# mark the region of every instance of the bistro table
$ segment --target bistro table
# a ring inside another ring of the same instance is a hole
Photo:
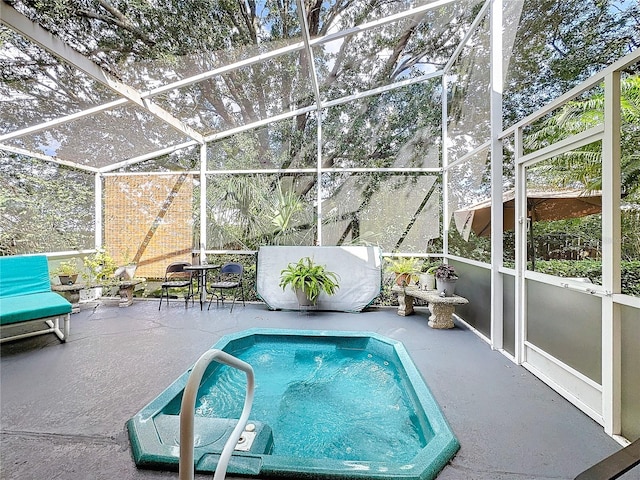
[[[202,311],[204,302],[206,302],[207,294],[208,293],[206,288],[207,282],[207,275],[208,271],[220,268],[220,265],[210,264],[202,264],[198,265],[193,265],[185,266],[184,269],[186,271],[191,271],[197,273],[198,283],[198,292],[200,295],[200,305]]]

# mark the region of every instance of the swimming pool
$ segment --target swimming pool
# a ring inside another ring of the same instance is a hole
[[[229,474],[325,478],[386,478],[433,479],[456,452],[459,445],[434,399],[402,344],[374,333],[252,329],[222,338],[214,347],[237,357],[253,366],[255,374],[255,396],[249,422],[254,426],[250,445],[234,453],[228,468]],[[229,367],[213,363],[206,371],[197,394],[195,426],[195,459],[197,472],[213,472],[225,442],[242,410],[246,385],[243,373]],[[128,422],[129,433],[136,464],[141,467],[176,469],[178,464],[179,414],[182,395],[189,372],[182,376]]]

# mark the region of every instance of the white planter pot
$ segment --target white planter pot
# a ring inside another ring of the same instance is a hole
[[[314,306],[316,302],[312,302],[307,296],[305,292],[301,289],[295,289],[295,292],[300,306]]]
[[[434,290],[435,288],[435,276],[432,274],[428,274],[424,273],[419,275],[419,279],[420,287],[421,290]]]
[[[131,280],[134,278],[137,267],[137,265],[133,264],[129,264],[131,265],[127,265],[124,267],[125,271],[125,275],[126,279]]]
[[[446,297],[454,296],[455,292],[455,286],[458,279],[442,279],[436,278],[436,288],[439,294],[440,293],[444,292]]]

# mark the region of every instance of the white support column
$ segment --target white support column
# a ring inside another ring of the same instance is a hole
[[[515,163],[516,167],[515,176],[515,270],[515,303],[516,307],[515,318],[515,360],[519,365],[525,361],[524,348],[524,343],[526,339],[526,316],[527,304],[525,279],[527,239],[526,222],[526,177],[525,166],[519,161],[523,155],[523,134],[522,127],[518,127],[515,132]]]
[[[201,145],[200,150],[200,242],[199,247],[200,262],[201,264],[206,257],[207,233],[207,184],[206,178],[207,158],[207,143]]]
[[[102,233],[103,227],[103,221],[102,208],[103,204],[102,200],[103,194],[103,176],[99,173],[94,174],[94,213],[95,217],[94,230],[94,247],[97,248],[101,247],[103,243],[103,237]]]
[[[503,349],[503,286],[502,277],[499,271],[503,261],[503,210],[502,206],[503,166],[502,142],[498,139],[502,130],[503,56],[502,22],[503,0],[492,0],[490,13],[491,17],[491,61],[490,94],[491,152],[491,194],[492,200],[491,223],[492,227],[491,232],[491,346],[495,349]]]
[[[620,267],[621,255],[620,245],[621,233],[620,200],[621,193],[620,170],[620,71],[615,71],[605,77],[604,135],[602,143],[602,279],[604,290],[611,293],[602,297],[602,408],[605,432],[610,435],[618,435],[621,431],[621,329],[620,306],[614,302],[611,294],[621,293],[621,271]]]
[[[448,87],[447,76],[448,72],[446,70],[442,77],[442,93],[441,97],[442,109],[442,169],[442,202],[443,222],[442,226],[443,246],[443,252],[445,259],[448,252],[448,216],[449,212],[448,201],[448,149],[449,145],[448,134],[448,96],[447,91]]]
[[[317,239],[316,243],[318,246],[322,246],[322,219],[323,215],[322,206],[322,131],[322,110],[318,109],[316,113],[317,119],[317,179],[316,183],[317,187],[316,201],[317,205],[317,218],[316,223],[317,227]]]
[[[322,137],[321,124],[322,120],[321,115],[322,102],[320,94],[319,85],[316,73],[314,57],[309,32],[306,9],[302,0],[297,0],[297,8],[299,20],[303,26],[302,33],[309,69],[309,74],[316,104],[317,136],[317,148],[316,152],[317,156],[316,184],[317,188],[316,201],[316,208],[317,212],[316,219],[317,236],[316,245],[322,246],[322,194],[321,190],[322,158],[321,143]]]

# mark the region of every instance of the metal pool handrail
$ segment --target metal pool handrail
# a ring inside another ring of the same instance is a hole
[[[235,428],[232,432],[224,447],[214,474],[214,480],[219,480],[225,478],[228,463],[232,453],[244,429],[251,410],[254,393],[254,374],[251,365],[219,349],[211,349],[203,354],[194,365],[184,390],[180,414],[180,447],[179,470],[179,480],[194,480],[194,421],[196,396],[203,376],[209,364],[214,360],[245,372],[247,379],[247,391],[243,408],[240,418]]]

